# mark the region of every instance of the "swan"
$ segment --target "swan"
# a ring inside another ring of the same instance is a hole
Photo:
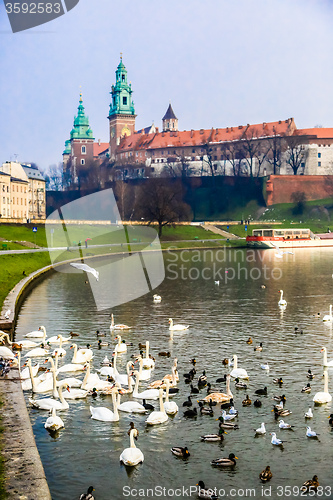
[[[163,389],[158,389],[159,395],[160,411],[153,411],[149,416],[146,421],[147,424],[151,425],[155,425],[163,423],[167,421],[169,417],[168,416],[164,408],[163,401]]]
[[[56,431],[64,427],[64,423],[60,417],[56,415],[56,408],[52,408],[52,413],[50,417],[48,417],[44,425],[45,428],[50,431]]]
[[[327,351],[326,347],[323,347],[321,350],[322,353],[323,351],[323,366],[326,367],[333,367],[333,360],[327,361]]]
[[[332,305],[330,305],[329,308],[329,315],[325,315],[323,318],[323,321],[327,322],[331,322],[333,321],[332,310]]]
[[[60,340],[59,347],[58,347],[53,351],[51,355],[54,357],[58,354],[58,356],[64,357],[66,355],[66,351],[63,347],[62,349],[63,337],[60,335],[59,334]]]
[[[176,368],[176,364],[175,363],[172,367],[172,375],[168,374],[163,377],[163,379],[157,380],[149,384],[148,388],[151,389],[158,389],[160,388],[165,389],[166,387],[166,382],[169,381],[170,386],[175,387],[177,384]],[[178,376],[178,380],[179,382],[179,378]]]
[[[153,302],[156,303],[160,303],[162,299],[161,296],[160,296],[156,294],[154,294],[153,297]]]
[[[67,400],[66,402],[63,396],[63,391],[62,393],[64,386],[69,392],[69,388],[66,384],[62,384],[59,389],[59,397],[60,401],[50,398],[38,399],[36,400],[29,398],[29,401],[33,407],[43,410],[50,410],[54,408],[57,410],[64,410],[69,408],[69,406]]]
[[[76,344],[72,344],[70,348],[70,349],[74,348],[74,352],[72,360],[72,363],[76,364],[76,363],[80,364],[89,361],[93,358],[93,352],[91,349],[87,348],[81,348],[78,350]]]
[[[31,360],[29,358],[26,364],[28,365],[21,371],[20,375],[21,381],[26,380],[30,378],[30,373],[28,363],[30,362],[31,364]],[[37,374],[39,369],[39,363],[37,363],[32,369],[33,376],[36,377]]]
[[[121,385],[128,386],[128,379],[129,369],[132,365],[131,361],[128,362],[126,366],[127,373],[125,374],[119,374],[116,364],[117,362],[117,352],[115,352],[114,359],[113,376],[112,374],[113,379]],[[131,381],[133,384],[133,379]]]
[[[283,290],[279,290],[278,293],[280,293],[280,299],[278,303],[279,306],[283,307],[287,306],[287,303],[285,299],[283,299]]]
[[[143,393],[138,393],[139,379],[139,372],[135,371],[134,370],[135,380],[135,386],[133,392],[133,397],[137,399],[145,399],[154,400],[158,399],[159,395],[159,390],[157,389],[148,389],[142,392]]]
[[[245,379],[249,379],[249,377],[245,369],[239,368],[238,369],[237,363],[237,359],[238,361],[237,355],[233,355],[234,363],[234,367],[232,371],[230,373],[231,377],[236,378]]]
[[[114,389],[112,393],[113,412],[107,408],[105,407],[94,407],[90,406],[91,418],[97,420],[106,422],[119,421],[119,415],[117,407],[116,398],[115,392],[119,390],[118,389]]]
[[[134,439],[134,435],[136,431],[136,429],[131,429],[130,434],[130,447],[123,450],[123,451],[120,456],[120,462],[127,466],[134,466],[144,461],[144,456],[140,449],[139,449],[135,446]]]
[[[3,346],[0,346],[0,357],[4,358],[5,359],[13,359],[15,358],[15,354],[7,347]]]
[[[83,371],[86,367],[86,365],[82,364],[77,364],[79,363],[73,364],[75,363],[70,363],[62,366],[58,369],[58,373],[70,372]]]
[[[98,390],[101,390],[110,388],[114,385],[107,381],[105,381],[100,379],[97,373],[90,373],[90,362],[88,362],[87,365],[87,371],[83,380],[81,387],[82,390],[88,391],[95,388]]]
[[[146,369],[153,369],[155,368],[155,364],[154,360],[149,357],[149,341],[146,341],[146,355],[144,359],[143,357],[143,368]]]
[[[208,402],[211,400],[214,402],[225,402],[230,401],[233,397],[233,396],[230,390],[230,374],[228,374],[226,378],[226,393],[212,393],[207,395],[202,401]]]
[[[29,338],[44,338],[44,342],[45,341],[46,335],[46,330],[44,326],[40,326],[38,330],[37,331],[33,331],[24,335],[24,337]]]
[[[119,411],[121,411],[129,413],[147,413],[145,407],[141,404],[135,401],[128,401],[121,403],[120,402],[120,392],[118,392],[117,403],[117,407]]]
[[[176,331],[180,331],[189,329],[189,325],[176,324],[175,326],[173,323],[173,319],[171,318],[169,318],[169,322],[170,326],[169,325],[169,330]]]
[[[139,380],[141,381],[150,379],[151,375],[151,371],[152,370],[148,369],[143,370],[143,358],[140,356],[137,361],[139,361]]]
[[[41,357],[46,356],[50,353],[49,352],[46,348],[42,347],[38,347],[28,351],[28,353],[24,356],[25,358],[30,357]]]
[[[117,343],[114,349],[114,352],[117,352],[118,354],[122,353],[126,353],[127,351],[127,346],[125,342],[122,342],[120,334],[119,336],[118,334],[116,338],[115,336],[115,340],[118,340],[118,345]]]
[[[329,394],[328,389],[328,375],[326,369],[324,372],[324,390],[321,392],[316,393],[314,397],[313,398],[314,403],[318,404],[322,404],[327,403],[332,401],[332,396]]]
[[[44,380],[40,378],[42,377],[35,377],[34,373],[36,373],[36,368],[35,366],[33,371],[31,364],[31,360],[30,357],[26,363],[27,367],[22,371],[28,370],[29,376],[23,380],[22,379],[21,384],[22,390],[33,390],[33,392],[37,392],[36,387]],[[37,365],[37,368],[39,368],[39,365]],[[51,389],[52,391],[52,386]]]
[[[23,348],[29,348],[36,347],[40,344],[29,340],[21,340],[16,343],[16,344],[22,347]],[[7,338],[7,343],[11,346],[15,343],[11,342],[10,339],[9,335],[7,333],[3,333],[1,336],[1,341],[3,338]]]
[[[108,366],[103,366],[100,370],[96,370],[100,373],[100,375],[104,376],[108,376],[113,377],[114,371],[113,366],[112,368],[111,363],[109,363]]]
[[[127,325],[123,324],[114,324],[114,317],[112,313],[111,315],[111,321],[110,330],[127,330],[131,328]]]
[[[49,338],[47,340],[48,343],[58,344],[68,342],[72,340],[72,338],[71,337],[65,338],[60,334],[58,335],[56,335]]]
[[[173,415],[177,413],[179,409],[177,404],[174,402],[169,402],[169,389],[170,383],[168,379],[166,381],[166,398],[164,404],[165,413]]]

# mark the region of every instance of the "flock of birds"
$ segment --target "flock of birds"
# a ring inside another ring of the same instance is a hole
[[[127,343],[119,334],[131,330],[128,325],[115,323],[111,314],[110,332],[115,334],[116,345],[106,340],[106,335],[97,331],[98,348],[113,346],[111,361],[106,355],[98,371],[92,372],[93,351],[90,344],[80,348],[73,342],[74,334],[64,338],[61,334],[48,337],[44,326],[26,334],[23,340],[12,343],[8,334],[0,331],[0,369],[6,377],[6,368],[18,364],[23,391],[32,391],[33,397],[29,398],[30,404],[36,409],[50,411],[43,426],[52,434],[64,427],[64,422],[57,413],[71,408],[67,400],[91,397],[90,413],[92,419],[110,423],[119,421],[121,412],[146,415],[146,426],[164,424],[181,409],[170,399],[179,392],[178,359],[174,359],[170,371],[159,380],[149,381],[153,376],[156,361],[149,352],[149,342],[139,344],[140,352],[131,354],[126,366],[126,373],[118,373],[117,358],[126,356],[131,343]],[[246,395],[242,401],[242,407],[252,406],[252,401],[247,393],[249,376],[246,370],[240,366],[237,354],[230,359],[222,359],[222,366],[230,370],[214,382],[225,385],[225,389],[213,386],[209,381],[205,370],[198,376],[196,358],[189,359],[192,368],[182,375],[183,381],[189,388],[189,394],[182,405],[184,419],[195,418],[199,415],[214,416],[219,411],[217,432],[200,436],[203,442],[223,442],[227,431],[238,430],[238,411],[235,407],[231,386],[232,382],[236,392],[245,391]],[[144,453],[135,445],[140,433],[132,421],[128,432],[129,445],[120,455],[119,459],[126,467],[134,467],[144,461]],[[283,420],[293,412],[285,408],[286,396],[272,394],[274,416],[280,431],[294,431],[294,426]],[[313,397],[314,404],[325,404],[333,399],[328,391],[327,367],[333,367],[333,360],[327,360],[327,349],[323,346],[324,388]],[[221,468],[235,468],[238,457],[232,452],[227,456],[211,460],[211,466]],[[215,490],[206,486],[203,481],[198,481],[198,498],[216,499]],[[173,446],[170,451],[177,457],[188,460],[192,453],[182,442],[182,446]],[[263,403],[261,398],[270,395],[266,385],[255,390],[254,407],[261,407]],[[315,475],[301,486],[302,491],[316,490],[319,485],[318,477]],[[112,410],[106,406],[96,406],[96,399],[100,394],[111,396]],[[263,484],[274,476],[268,464],[258,475]],[[171,317],[169,323],[170,335],[175,331],[187,331],[190,325],[174,324]],[[271,430],[271,444],[282,448],[286,441]],[[308,439],[319,440],[318,434],[308,424],[303,435]],[[266,422],[253,431],[254,438],[266,435]],[[80,500],[93,500],[94,487],[90,486],[87,492],[81,495]],[[256,352],[262,352],[264,348],[262,341],[254,347],[250,336],[246,342]],[[73,354],[71,362],[57,365],[67,355],[69,343]],[[311,406],[303,416],[308,423],[314,416]],[[288,305],[280,289],[279,307],[284,308]],[[280,389],[283,385],[283,377],[271,379]],[[311,383],[307,383],[299,392],[311,393]],[[160,351],[157,356],[165,358],[171,357],[169,351]],[[311,381],[315,377],[310,368],[305,376]],[[162,299],[159,295],[153,295],[153,303],[160,303]],[[270,365],[261,362],[260,367],[268,373]],[[140,382],[148,383],[147,388],[140,392],[139,387]],[[32,358],[44,359],[43,363],[32,364]],[[330,306],[330,320],[326,315],[323,321],[332,321],[332,306]],[[333,427],[333,413],[329,418],[329,425]],[[129,397],[127,401],[121,402],[122,395]],[[84,379],[76,377],[79,373],[84,373]],[[21,368],[21,357],[26,361]],[[36,397],[39,393],[49,397]]]

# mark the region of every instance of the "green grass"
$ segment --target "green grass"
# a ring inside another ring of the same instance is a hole
[[[29,241],[39,246],[46,247],[47,245],[45,233],[45,229],[44,224],[36,225],[37,229],[37,233],[33,233],[32,229],[33,225],[21,224],[8,224],[0,223],[0,238],[4,238],[11,241]]]
[[[199,226],[182,225],[174,226],[166,226],[163,228],[161,240],[162,241],[190,240],[199,239],[225,239],[221,236],[206,230]]]

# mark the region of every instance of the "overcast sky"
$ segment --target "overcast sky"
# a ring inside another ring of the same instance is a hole
[[[108,114],[111,88],[121,52],[134,93],[137,130],[154,122],[159,127],[170,100],[179,121],[179,130],[233,126],[272,121],[294,117],[298,128],[312,127],[318,124],[333,128],[333,2],[329,0],[129,0],[122,2],[111,0],[80,0],[79,4],[65,15],[40,27],[13,35],[3,6],[0,1],[0,162],[16,158],[23,162],[35,162],[43,169],[62,160],[61,155],[73,124],[81,85],[85,107],[96,140],[108,141]]]

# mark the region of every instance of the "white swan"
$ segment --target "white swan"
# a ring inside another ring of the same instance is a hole
[[[151,425],[155,425],[163,423],[167,421],[169,417],[168,416],[164,408],[163,401],[163,389],[158,389],[159,395],[160,411],[153,411],[149,416],[146,421],[147,424]]]
[[[54,431],[59,430],[59,429],[64,427],[64,423],[60,417],[56,415],[56,408],[52,408],[52,413],[50,417],[48,417],[44,425],[44,426],[47,430]]]
[[[332,401],[332,396],[329,394],[328,389],[328,375],[326,369],[324,372],[324,390],[321,392],[316,393],[314,397],[313,396],[313,401],[317,404],[324,404]]]
[[[153,369],[155,368],[155,364],[154,360],[149,357],[149,341],[146,341],[146,355],[143,359],[142,357],[143,363],[143,368],[146,369]]]
[[[137,399],[151,399],[155,400],[158,399],[159,395],[159,390],[157,389],[150,389],[146,390],[141,393],[138,393],[139,379],[139,373],[136,371],[134,371],[135,379],[135,386],[133,392],[133,397]]]
[[[171,318],[169,318],[169,330],[176,331],[180,331],[189,329],[189,325],[175,324],[174,326],[173,321],[173,319]]]
[[[38,378],[34,375],[34,371],[36,374],[36,368],[32,369],[31,362],[31,361],[30,357],[26,363],[27,367],[22,371],[28,370],[29,376],[22,380],[21,383],[22,390],[26,391],[27,390],[33,390],[33,392],[37,392],[36,389],[39,384],[43,381],[39,376]],[[39,365],[36,367],[39,368]]]
[[[41,357],[46,356],[50,353],[49,352],[46,348],[42,347],[38,347],[31,350],[26,353],[24,357],[26,358],[29,357]]]
[[[285,299],[283,299],[283,290],[279,290],[278,292],[280,293],[280,300],[278,301],[278,305],[282,307],[288,306],[287,305],[287,303]]]
[[[102,390],[110,388],[114,385],[109,382],[101,379],[100,379],[97,373],[90,373],[90,363],[88,363],[87,366],[87,371],[84,378],[82,383],[81,388],[82,389],[86,391],[96,388],[98,390]]]
[[[73,353],[72,363],[77,364],[75,363],[81,364],[91,360],[93,357],[93,352],[91,349],[87,348],[82,348],[78,349],[76,344],[72,344],[70,348],[70,349],[74,348],[74,355]]]
[[[114,373],[114,371],[113,367],[108,365],[109,366],[103,366],[100,370],[96,370],[100,373],[100,375],[104,376],[108,376],[113,377]]]
[[[51,344],[60,344],[60,342],[63,343],[71,341],[72,339],[71,337],[65,338],[60,334],[51,337],[47,339],[47,342]]]
[[[115,352],[113,364],[114,364],[113,369],[113,376],[112,374],[113,379],[121,385],[128,386],[128,377],[130,365],[131,367],[133,362],[129,361],[126,366],[127,373],[125,374],[119,374],[116,364],[117,362],[117,352]],[[133,383],[133,378],[131,382]]]
[[[117,407],[115,391],[116,393],[119,389],[115,389],[112,393],[112,397],[113,407],[114,411],[113,412],[107,408],[105,407],[94,407],[90,406],[91,418],[97,420],[107,422],[119,421],[119,415]]]
[[[328,361],[327,358],[327,351],[326,347],[323,347],[321,350],[322,353],[323,351],[323,366],[326,367],[333,367],[333,360]]]
[[[234,367],[232,371],[230,373],[231,377],[235,378],[248,379],[249,379],[249,377],[245,369],[239,368],[238,369],[237,360],[237,355],[235,355],[233,356],[234,362]]]
[[[86,365],[85,364],[81,364],[75,363],[77,364],[71,363],[61,366],[58,370],[58,373],[73,372],[79,371],[83,371],[86,367]]]
[[[323,321],[327,322],[331,322],[333,321],[332,310],[332,305],[330,305],[329,308],[329,314],[324,316],[323,319]]]
[[[142,414],[147,412],[144,406],[138,402],[136,401],[125,401],[127,402],[120,403],[120,394],[118,391],[117,403],[117,407],[119,411],[121,411],[129,413],[140,413]]]
[[[60,334],[59,336],[60,340],[59,345],[59,347],[58,347],[53,351],[51,355],[54,357],[55,357],[57,352],[58,356],[63,357],[66,355],[66,351],[63,347],[62,349],[63,338]]]
[[[148,369],[143,370],[143,358],[140,356],[137,361],[139,362],[139,379],[140,381],[149,380],[151,376],[151,371],[152,370]]]
[[[127,346],[125,342],[122,342],[121,336],[119,335],[118,334],[116,338],[115,336],[115,340],[118,340],[118,342],[116,345],[114,349],[114,352],[117,352],[118,354],[122,353],[126,353],[127,351]]]
[[[28,364],[30,362],[31,365],[31,361],[30,358],[29,358],[26,364],[28,365],[21,371],[20,375],[21,381],[26,380],[30,378],[30,372]],[[37,374],[39,369],[39,363],[37,363],[32,369],[33,376],[36,377]]]
[[[64,384],[60,386],[59,391],[59,397],[60,401],[55,400],[57,399],[47,398],[34,400],[29,398],[29,401],[33,407],[43,410],[50,410],[54,408],[57,410],[64,410],[69,408],[68,402],[66,401],[65,400],[63,396],[63,391],[62,393],[64,386],[69,392],[69,387],[65,384]]]
[[[176,403],[172,401],[171,403],[169,400],[169,391],[170,383],[168,379],[166,379],[166,398],[164,404],[164,409],[167,414],[169,414],[173,415],[177,413],[179,409],[177,404]]]
[[[16,342],[16,343],[17,344],[21,346],[23,349],[28,348],[36,347],[40,344],[29,340],[20,340]],[[7,333],[3,333],[1,336],[1,341],[3,338],[7,338],[7,342],[10,346],[14,344],[16,344],[13,342],[11,342],[10,339],[9,335]]]
[[[160,303],[162,299],[161,296],[160,296],[156,294],[154,294],[153,297],[153,302],[156,303]]]
[[[24,337],[29,338],[44,338],[44,342],[45,341],[46,335],[46,330],[44,326],[40,326],[38,330],[27,333]]]
[[[131,429],[130,434],[130,447],[123,450],[123,451],[120,456],[120,462],[127,466],[134,466],[144,461],[144,456],[140,449],[139,449],[135,446],[134,439],[134,434],[136,431],[136,429]]]
[[[111,321],[110,330],[127,330],[132,328],[125,324],[115,324],[114,321],[114,317],[112,313],[111,316]]]
[[[3,346],[0,346],[0,357],[4,358],[5,359],[13,359],[15,358],[15,354],[7,347]]]

